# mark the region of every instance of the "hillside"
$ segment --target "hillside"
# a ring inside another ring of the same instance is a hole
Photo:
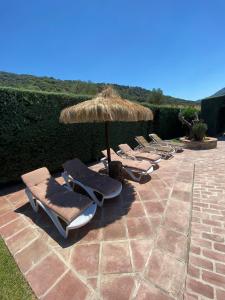
[[[225,88],[223,88],[221,89],[211,96],[209,97],[217,97],[224,96],[225,94]]]
[[[94,83],[89,81],[71,80],[62,80],[56,79],[52,77],[40,77],[29,75],[21,75],[12,73],[4,72],[0,72],[0,87],[11,87],[24,89],[31,90],[42,91],[55,92],[84,95],[94,95],[103,89],[102,88],[106,85],[106,83]],[[139,87],[134,87],[115,84],[110,84],[115,88],[122,97],[135,101],[142,102],[147,102],[159,104],[196,104],[191,101],[186,100],[172,97],[173,96],[164,95],[160,89],[149,90]]]

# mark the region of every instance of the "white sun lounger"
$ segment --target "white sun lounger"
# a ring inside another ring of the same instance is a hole
[[[87,196],[76,193],[61,185],[52,177],[47,168],[44,167],[28,173],[21,176],[23,181],[26,185],[26,193],[33,209],[37,213],[39,206],[47,213],[60,233],[64,238],[67,238],[69,230],[81,227],[88,223],[92,219],[95,214],[97,207],[96,203]],[[65,226],[61,225],[64,221]]]
[[[74,159],[70,160],[63,164],[64,171],[62,174],[62,176],[69,187],[70,187],[71,182],[74,186],[76,184],[86,191],[89,196],[97,203],[97,205],[101,207],[103,204],[105,199],[113,198],[117,196],[121,193],[122,189],[122,184],[118,181],[106,175],[100,174],[90,169],[77,158]]]
[[[124,158],[123,158],[116,153],[115,153],[113,149],[110,149],[111,155],[111,160],[114,161],[120,161],[122,164],[123,168],[128,175],[133,179],[136,181],[140,181],[142,177],[147,175],[153,172],[154,171],[153,167],[151,163],[147,161],[141,161]],[[108,168],[107,151],[105,150],[101,152],[105,157],[101,159],[101,162],[106,166],[104,167]]]
[[[124,155],[128,158],[131,158],[141,160],[145,160],[149,161],[153,164],[158,164],[161,160],[161,156],[155,153],[149,153],[141,151],[141,149],[139,150],[134,150],[127,144],[120,144],[118,147],[121,149],[116,153],[120,155]]]
[[[183,146],[185,146],[181,143],[172,141],[165,140],[162,140],[157,134],[153,133],[151,134],[149,134],[150,139],[155,143],[162,146],[169,146],[175,149],[176,152],[180,152],[183,151]]]

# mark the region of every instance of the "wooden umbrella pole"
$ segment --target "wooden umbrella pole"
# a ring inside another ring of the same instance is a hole
[[[109,122],[106,121],[105,124],[105,137],[107,152],[108,164],[110,164],[111,160],[110,148],[109,141]]]

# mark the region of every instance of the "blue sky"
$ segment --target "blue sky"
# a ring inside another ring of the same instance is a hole
[[[51,76],[62,79],[71,79],[90,80],[94,82],[105,82],[144,87],[148,89],[161,88],[166,94],[182,98],[194,100],[208,96],[225,86],[225,0],[219,0],[132,0],[66,0],[62,1],[52,0],[13,0],[0,0],[0,70],[12,72],[42,76]]]

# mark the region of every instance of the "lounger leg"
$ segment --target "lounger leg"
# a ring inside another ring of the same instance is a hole
[[[59,218],[53,211],[49,209],[40,202],[39,203],[39,204],[42,208],[48,215],[51,219],[61,235],[66,239],[68,236],[68,230],[66,226],[66,230],[64,229],[59,220]]]
[[[61,175],[64,179],[66,183],[67,187],[70,191],[73,191],[74,187],[74,183],[72,189],[70,183],[72,181],[67,173],[68,172],[63,172]]]
[[[36,200],[33,196],[31,192],[27,187],[25,190],[25,192],[26,194],[32,207],[35,212],[38,212],[38,204]]]

